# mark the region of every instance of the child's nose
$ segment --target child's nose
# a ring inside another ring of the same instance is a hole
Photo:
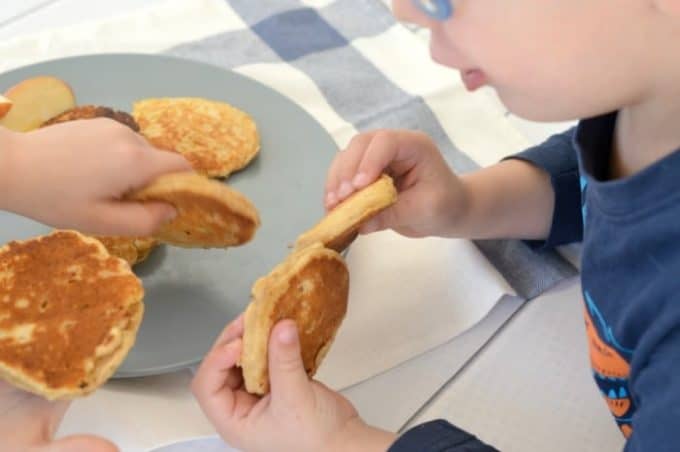
[[[421,11],[415,6],[412,0],[393,0],[393,9],[395,17],[400,21],[414,24],[428,28],[432,28],[436,22]]]

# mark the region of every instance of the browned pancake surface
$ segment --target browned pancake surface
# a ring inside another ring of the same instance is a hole
[[[19,386],[50,398],[68,397],[88,393],[108,378],[123,358],[131,346],[141,318],[143,290],[140,282],[122,260],[110,256],[99,242],[72,231],[57,231],[47,236],[23,242],[11,242],[0,249],[0,376]]]
[[[161,98],[140,100],[134,104],[133,115],[139,124],[141,133],[156,147],[181,153],[192,165],[195,171],[210,177],[225,177],[249,164],[260,150],[260,140],[256,125],[249,115],[225,103],[199,98]]]
[[[329,248],[342,252],[354,240],[361,225],[371,218],[396,202],[397,198],[397,192],[392,180],[388,175],[382,175],[378,180],[361,190],[355,193],[333,209],[315,226],[298,237],[295,247],[302,248],[318,242]]]
[[[246,311],[241,362],[246,388],[251,393],[264,394],[269,390],[267,354],[267,347],[271,330],[275,324],[284,319],[294,319],[298,328],[302,357],[305,369],[310,377],[314,375],[326,354],[345,315],[349,290],[349,274],[343,259],[334,251],[316,245],[294,253],[268,275],[255,283],[252,294],[253,298]]]
[[[141,201],[162,201],[173,205],[179,213],[175,219],[161,227],[154,237],[162,241],[176,246],[213,248],[241,245],[251,240],[260,224],[259,215],[255,207],[245,196],[221,183],[193,173],[176,173],[162,176],[145,188],[131,195],[130,199]]]

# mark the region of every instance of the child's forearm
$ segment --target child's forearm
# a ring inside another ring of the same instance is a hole
[[[9,193],[11,189],[11,155],[14,144],[14,133],[0,126],[0,210],[9,210],[11,206],[9,204]]]
[[[346,424],[344,429],[335,435],[325,449],[329,451],[375,452],[380,452],[387,451],[397,438],[396,434],[372,427],[366,424],[359,418],[354,418]]]
[[[464,237],[476,239],[503,238],[532,239],[545,239],[550,231],[554,206],[554,194],[549,175],[544,171],[530,164],[520,160],[507,160],[498,164],[461,177],[466,200],[462,215],[452,223],[452,228],[447,235],[455,237]]]

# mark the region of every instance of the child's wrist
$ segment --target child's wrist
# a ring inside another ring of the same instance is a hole
[[[454,238],[467,237],[471,234],[471,212],[473,212],[474,193],[469,180],[467,176],[460,176],[455,179],[453,185],[446,190],[454,195],[444,207],[444,211],[442,213],[446,219],[444,229],[440,235],[444,237],[450,237]]]
[[[359,418],[354,418],[345,425],[342,431],[337,434],[327,450],[334,452],[344,451],[357,452],[383,452],[387,451],[397,438],[396,434],[370,426],[364,422]]]

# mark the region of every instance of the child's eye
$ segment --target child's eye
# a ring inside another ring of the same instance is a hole
[[[439,20],[445,20],[451,17],[453,12],[453,8],[450,0],[413,0],[413,2],[419,9],[432,18]]]

